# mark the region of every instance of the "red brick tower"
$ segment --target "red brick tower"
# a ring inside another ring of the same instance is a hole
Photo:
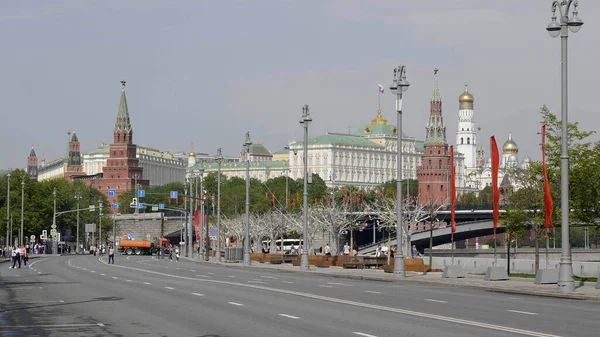
[[[143,168],[139,166],[139,161],[136,157],[136,146],[133,142],[133,132],[130,120],[126,98],[125,87],[126,81],[121,81],[122,89],[117,117],[113,133],[113,142],[110,146],[109,157],[106,164],[103,168],[103,174],[102,179],[91,180],[92,187],[96,188],[106,195],[110,204],[118,201],[118,195],[135,188],[135,180],[141,186],[149,186],[149,181],[143,179]],[[115,190],[116,195],[112,196],[107,195],[109,190]]]
[[[37,157],[33,147],[32,147],[27,161],[27,172],[31,181],[37,181],[38,173],[38,166]]]
[[[83,171],[81,154],[80,149],[80,143],[76,134],[74,130],[70,135],[70,139],[68,149],[67,168],[65,174],[65,178],[72,180],[73,177],[78,176],[85,176],[85,172]]]
[[[433,95],[430,105],[430,114],[426,129],[426,136],[424,144],[424,152],[422,160],[422,165],[417,168],[417,176],[419,184],[419,203],[424,204],[441,205],[449,203],[450,154],[446,137],[446,129],[442,114],[442,103],[439,92],[438,75],[437,76],[438,69],[434,69],[434,88]]]

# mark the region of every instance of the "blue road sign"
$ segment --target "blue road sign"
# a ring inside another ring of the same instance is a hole
[[[138,197],[145,197],[145,190],[138,190]]]
[[[159,204],[159,209],[164,209],[165,208],[165,204]]]
[[[137,206],[138,210],[139,209],[143,208],[143,204],[142,203],[138,203]]]
[[[128,235],[128,239],[131,240],[133,240],[134,237],[132,233],[129,233]]]
[[[119,208],[119,204],[118,203],[114,203],[113,206],[114,209],[118,209]]]
[[[108,196],[111,197],[115,197],[116,195],[116,190],[110,189],[112,190],[108,190]]]
[[[178,192],[176,191],[170,191],[170,198],[173,199],[177,199],[178,197]]]

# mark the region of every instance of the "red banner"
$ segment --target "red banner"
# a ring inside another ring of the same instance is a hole
[[[544,180],[544,195],[545,217],[545,223],[547,230],[553,227],[552,221],[553,207],[553,201],[551,193],[550,188],[547,170],[546,157],[545,153],[546,145],[546,125],[542,125],[542,160]]]
[[[275,193],[272,193],[272,207],[275,208],[276,206],[276,200]]]
[[[196,237],[197,240],[201,239],[200,238],[199,226],[200,222],[200,211],[198,210],[197,209],[194,213],[194,230]]]
[[[455,176],[454,151],[454,147],[450,145],[450,155],[451,177],[451,187],[450,191],[451,195],[451,229],[452,233],[456,232],[455,212],[456,208],[456,191]]]
[[[495,235],[499,219],[499,196],[500,198],[498,182],[499,160],[499,153],[497,144],[494,136],[492,136],[490,140],[491,142],[491,150],[492,172],[492,180],[493,202],[493,221],[494,235],[494,239],[496,239]]]

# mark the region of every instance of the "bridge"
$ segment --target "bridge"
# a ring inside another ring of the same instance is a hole
[[[433,246],[449,243],[451,242],[451,226],[446,226],[448,227],[412,233],[410,238],[411,242],[411,245],[415,245],[418,251],[423,252],[424,248],[429,247],[430,235],[432,236]],[[459,241],[493,234],[493,220],[480,220],[468,222],[457,223],[456,230],[454,234],[454,241]],[[358,253],[362,255],[373,254],[376,250],[378,244],[387,244],[388,240],[382,240],[373,244],[367,245],[360,247]],[[504,233],[505,231],[501,224],[498,224],[496,231],[497,234]],[[389,240],[394,247],[397,243],[396,238]]]

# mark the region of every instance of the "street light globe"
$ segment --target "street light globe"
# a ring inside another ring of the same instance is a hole
[[[409,82],[403,77],[398,85],[401,88],[402,92],[406,92],[407,91],[409,86],[410,86]]]
[[[553,16],[552,19],[551,23],[549,23],[546,29],[551,37],[558,37],[560,34],[561,27],[556,20],[556,16]]]
[[[578,14],[577,12],[573,12],[573,16],[568,22],[568,26],[570,31],[574,33],[577,33],[581,28],[581,27],[583,24],[582,20],[576,15]]]

